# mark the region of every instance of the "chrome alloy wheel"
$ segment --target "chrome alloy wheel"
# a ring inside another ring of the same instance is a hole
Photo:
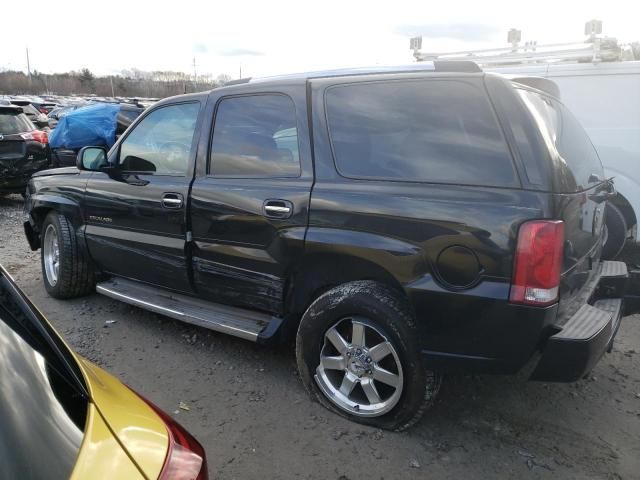
[[[341,320],[325,332],[323,348],[320,353],[320,362],[316,370],[315,380],[326,397],[339,408],[351,414],[363,417],[376,417],[389,412],[399,401],[403,388],[403,372],[399,356],[389,339],[362,317],[350,317]]]
[[[49,224],[45,231],[43,246],[44,264],[46,277],[51,286],[55,286],[57,284],[59,272],[59,266],[60,254],[56,229],[53,224]]]

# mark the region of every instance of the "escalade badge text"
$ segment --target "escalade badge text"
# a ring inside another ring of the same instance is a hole
[[[89,216],[89,220],[92,221],[100,222],[105,223],[112,223],[112,218],[108,217],[96,216],[91,216],[93,215]]]

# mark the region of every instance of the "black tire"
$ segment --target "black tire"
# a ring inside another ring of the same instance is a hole
[[[302,317],[296,337],[296,353],[299,372],[304,385],[313,398],[332,411],[353,421],[383,429],[399,431],[408,428],[420,419],[423,414],[433,403],[439,391],[442,379],[440,375],[426,369],[421,357],[415,320],[407,303],[401,296],[378,282],[370,281],[355,281],[338,286],[324,293],[313,302]],[[403,386],[400,398],[392,409],[386,413],[373,417],[358,416],[341,408],[329,400],[317,383],[315,376],[324,342],[325,333],[343,318],[355,316],[365,318],[368,325],[383,333],[397,352],[404,374]]]
[[[613,260],[618,256],[624,247],[628,229],[626,221],[620,209],[611,203],[607,203],[605,210],[605,220],[606,236],[602,252],[602,258],[609,260]]]
[[[56,212],[50,212],[45,219],[41,228],[41,265],[43,281],[46,290],[53,298],[64,299],[79,297],[86,295],[95,290],[95,275],[90,261],[78,244],[74,228],[65,216]],[[53,281],[49,278],[45,266],[45,233],[50,226],[55,230],[59,252],[57,280]]]

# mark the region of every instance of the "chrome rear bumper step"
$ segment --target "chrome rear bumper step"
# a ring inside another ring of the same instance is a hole
[[[172,292],[123,278],[113,278],[97,284],[96,292],[129,304],[188,323],[255,342],[262,343],[267,341],[278,332],[282,319],[263,313],[206,301],[190,296]]]

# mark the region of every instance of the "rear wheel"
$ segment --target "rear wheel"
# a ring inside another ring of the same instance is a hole
[[[95,284],[94,273],[89,260],[78,244],[74,229],[65,216],[51,211],[44,220],[41,230],[42,234],[41,257],[42,274],[45,288],[52,297],[63,299],[85,295],[93,291]]]
[[[391,430],[402,430],[414,424],[432,403],[440,389],[441,377],[425,369],[420,355],[414,320],[406,303],[393,291],[376,282],[358,281],[342,285],[327,292],[314,301],[302,318],[297,336],[296,347],[298,366],[302,380],[311,394],[330,410],[357,422]]]
[[[621,252],[625,244],[628,227],[625,219],[620,209],[611,203],[607,203],[605,211],[605,240],[603,246],[602,257],[605,259],[615,259]]]

